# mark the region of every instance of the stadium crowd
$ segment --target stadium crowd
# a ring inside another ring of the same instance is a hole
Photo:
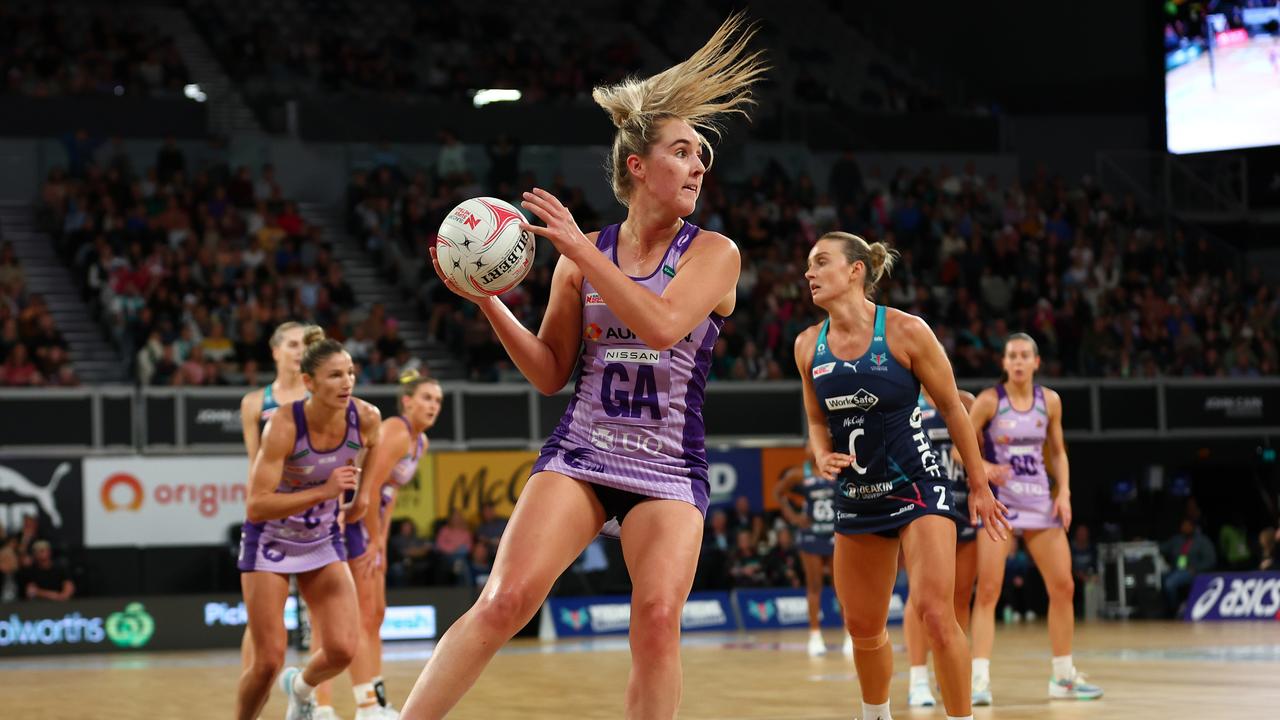
[[[172,39],[131,11],[112,5],[97,4],[89,6],[57,2],[43,2],[32,5],[0,4],[0,70],[3,74],[2,93],[38,97],[89,95],[142,96],[181,96],[185,85],[189,83],[189,73]]]

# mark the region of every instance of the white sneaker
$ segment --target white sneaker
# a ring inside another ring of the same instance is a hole
[[[376,706],[369,708],[358,709],[354,720],[397,720],[400,714],[393,708],[374,705]]]
[[[971,704],[975,706],[988,706],[992,705],[992,696],[989,678],[980,679],[974,678],[972,682],[971,691]]]
[[[1025,619],[1027,623],[1035,622],[1038,616],[1034,611],[1028,610],[1025,614]]]
[[[296,667],[289,667],[281,675],[279,683],[286,696],[288,704],[285,720],[315,720],[315,709],[314,692],[310,693],[305,697],[299,698],[293,690],[295,679],[302,671]]]
[[[819,657],[826,655],[827,649],[824,638],[819,634],[811,634],[808,643],[808,655],[811,657]]]
[[[925,683],[912,684],[909,688],[908,705],[912,707],[935,707],[936,701],[931,691],[929,684]]]
[[[313,720],[341,720],[335,709],[331,706],[317,706],[313,715]]]
[[[852,638],[846,633],[842,647],[842,652],[845,657],[850,658],[854,657],[854,648]]]
[[[1090,700],[1102,697],[1103,691],[1099,686],[1086,682],[1084,674],[1076,670],[1074,678],[1066,680],[1053,679],[1049,680],[1049,695],[1051,699],[1064,699]]]

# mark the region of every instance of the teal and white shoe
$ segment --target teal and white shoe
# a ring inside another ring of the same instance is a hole
[[[972,682],[971,691],[971,704],[975,706],[988,706],[992,705],[992,696],[989,678],[979,680],[975,678]]]
[[[317,706],[313,715],[313,720],[342,720],[335,710],[332,706]]]
[[[1086,682],[1084,674],[1076,671],[1072,679],[1050,679],[1049,684],[1049,695],[1051,699],[1062,699],[1091,700],[1103,696],[1103,691],[1099,686]]]
[[[936,701],[927,682],[914,684],[909,686],[908,705],[911,707],[932,707],[936,705]]]
[[[315,720],[315,712],[316,704],[314,698],[314,693],[310,693],[305,697],[298,697],[294,690],[295,679],[302,671],[296,667],[289,667],[281,675],[279,683],[288,701],[288,706],[285,720]]]

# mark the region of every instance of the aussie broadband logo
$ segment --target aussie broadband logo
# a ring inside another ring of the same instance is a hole
[[[146,612],[142,603],[136,602],[129,604],[124,611],[113,613],[108,617],[106,624],[106,634],[111,641],[118,646],[126,648],[139,648],[145,646],[154,634],[155,628],[154,619]]]
[[[775,614],[775,606],[772,600],[765,600],[763,601],[753,601],[748,603],[748,613],[760,622],[769,622]]]
[[[86,616],[76,611],[57,617],[25,617],[15,612],[0,621],[0,647],[30,646],[98,645],[109,639],[114,645],[129,649],[143,648],[154,635],[155,623],[142,604],[135,602],[129,604],[123,611],[112,613],[106,618]]]
[[[878,403],[878,397],[868,391],[864,388],[860,388],[855,394],[832,397],[825,400],[827,410],[834,411],[853,409],[857,409],[864,412],[868,411]]]
[[[582,630],[586,626],[590,619],[589,614],[586,608],[572,609],[562,608],[560,612],[562,622],[576,631]]]

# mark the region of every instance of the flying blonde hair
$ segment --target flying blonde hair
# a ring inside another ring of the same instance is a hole
[[[606,165],[615,197],[628,207],[633,182],[625,161],[632,154],[643,156],[656,141],[660,121],[671,118],[682,119],[696,130],[720,135],[719,116],[734,113],[748,116],[745,106],[756,104],[749,89],[769,67],[761,60],[761,51],[747,52],[747,45],[755,34],[755,28],[746,24],[742,12],[729,16],[703,46],[685,61],[646,79],[629,78],[615,85],[595,87],[591,96],[609,115],[617,130],[611,152]],[[698,132],[699,141],[710,146],[702,133]]]

